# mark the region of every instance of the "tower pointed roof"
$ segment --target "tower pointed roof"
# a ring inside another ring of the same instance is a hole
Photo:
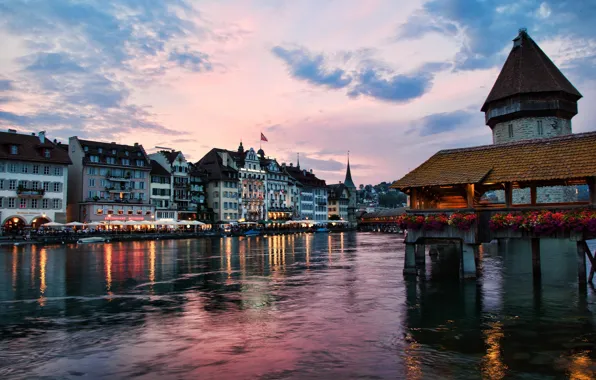
[[[348,154],[348,158],[347,165],[346,176],[344,182],[345,186],[349,188],[356,188],[356,187],[352,179],[350,166],[349,157],[349,152]]]
[[[498,77],[481,110],[486,113],[489,103],[516,95],[532,93],[553,92],[562,92],[571,96],[576,101],[583,96],[578,91],[533,40],[524,29],[520,29],[518,36],[513,41],[513,47]]]

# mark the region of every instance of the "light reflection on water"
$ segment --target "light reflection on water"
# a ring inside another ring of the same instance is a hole
[[[122,378],[141,376],[168,378],[265,378],[269,379],[310,378],[483,378],[492,379],[562,377],[577,379],[596,378],[594,344],[596,340],[595,291],[579,292],[574,251],[547,241],[543,247],[543,284],[532,283],[530,251],[521,244],[483,249],[484,277],[479,282],[436,282],[437,267],[427,257],[428,275],[426,282],[405,281],[402,276],[403,244],[393,235],[343,233],[337,234],[137,242],[43,247],[0,247],[0,378],[62,377],[75,376]]]

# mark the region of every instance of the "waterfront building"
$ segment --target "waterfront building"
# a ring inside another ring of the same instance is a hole
[[[223,221],[227,222],[236,221],[241,217],[241,207],[239,207],[239,170],[235,160],[227,150],[214,148],[196,163],[197,168],[206,174],[206,200],[207,208],[213,209],[213,216],[216,221]]]
[[[64,145],[49,140],[43,131],[38,134],[21,134],[10,128],[7,132],[0,132],[0,216],[1,226],[4,232],[23,230],[27,226],[37,229],[40,225],[49,222],[66,222],[68,166],[72,164]]]
[[[176,217],[176,212],[172,200],[172,185],[170,172],[157,161],[151,158],[151,170],[150,174],[151,178],[150,189],[151,194],[150,196],[151,202],[155,208],[155,220],[170,219],[174,220]]]
[[[101,221],[154,220],[155,207],[151,204],[150,195],[150,173],[152,168],[151,163],[142,145],[137,144],[129,145],[83,140],[75,136],[69,139],[69,155],[73,164],[69,166],[68,183],[68,219],[72,221],[90,222]]]
[[[344,183],[328,185],[328,219],[333,219],[336,217],[342,220],[348,220],[348,209],[350,198],[350,192]]]
[[[293,214],[293,208],[291,198],[291,194],[289,194],[290,184],[289,176],[282,166],[281,167],[275,159],[264,159],[264,152],[261,157],[262,163],[265,166],[267,174],[267,180],[266,184],[267,194],[266,193],[267,201],[267,218],[270,220],[288,220],[292,218]]]
[[[313,173],[312,169],[308,171],[301,168],[298,161],[297,166],[290,165],[285,167],[289,176],[302,185],[300,193],[300,219],[320,221],[328,220],[327,200],[328,200],[327,186],[324,180],[317,178]]]
[[[239,202],[240,206],[239,215],[239,220],[252,221],[265,220],[267,215],[266,193],[267,173],[261,162],[261,157],[259,157],[252,147],[247,151],[245,151],[241,142],[237,151],[229,154],[235,159],[239,172],[240,187],[239,190]]]
[[[525,29],[520,29],[518,36],[513,41],[513,47],[499,75],[481,109],[485,114],[485,124],[491,128],[494,144],[502,144],[531,139],[545,139],[572,134],[572,119],[578,112],[577,102],[582,96],[577,90],[528,34]],[[560,186],[540,189],[537,196],[539,202],[575,201],[579,192],[576,186]],[[531,199],[530,188],[516,188],[513,193],[513,203],[529,203]],[[499,202],[504,202],[504,191],[494,193]]]
[[[195,212],[193,213],[185,215],[192,220],[198,220],[207,223],[211,223],[215,222],[213,215],[213,210],[207,207],[206,200],[207,195],[206,188],[208,181],[208,175],[206,171],[191,163],[189,171],[190,193],[190,208]]]
[[[288,194],[286,202],[288,207],[291,209],[291,214],[292,219],[300,219],[301,213],[301,193],[303,187],[301,183],[292,177],[293,176],[288,175]],[[282,164],[283,171],[287,173],[286,163]]]
[[[157,162],[169,172],[170,176],[170,200],[169,204],[170,210],[165,213],[158,213],[166,215],[175,220],[196,220],[197,204],[191,200],[191,194],[190,173],[192,164],[188,162],[182,152],[174,150],[162,150],[148,156]],[[157,215],[158,220],[161,215]]]

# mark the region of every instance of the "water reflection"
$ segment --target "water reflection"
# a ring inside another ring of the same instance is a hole
[[[343,233],[332,234],[95,244],[36,248],[31,246],[0,247],[0,377],[68,377],[67,370],[94,378],[103,375],[122,379],[150,373],[155,377],[176,378],[331,378],[541,378],[550,376],[580,379],[595,378],[595,294],[578,292],[574,251],[562,246],[543,247],[543,282],[538,287],[532,282],[530,253],[523,244],[484,248],[484,278],[478,282],[419,282],[404,281],[402,276],[403,244],[392,235]]]

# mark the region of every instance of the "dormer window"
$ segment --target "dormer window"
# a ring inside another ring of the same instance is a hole
[[[50,149],[44,149],[43,153],[45,158],[50,158],[51,156]]]
[[[113,153],[115,156],[116,152],[116,149],[113,149],[112,151],[112,155]]]
[[[103,149],[102,151],[102,148],[98,148],[98,153],[102,153]]]
[[[88,152],[89,148],[88,150],[88,146],[84,146],[83,149],[85,152]]]
[[[10,148],[10,154],[13,155],[17,155],[18,153],[18,146],[16,145],[11,145]]]
[[[137,156],[140,157],[142,156],[141,152],[137,152]]]
[[[129,156],[129,152],[127,151],[125,151],[125,155],[128,156]]]
[[[97,156],[93,155],[89,157],[90,162],[97,163],[99,162],[99,156]]]

